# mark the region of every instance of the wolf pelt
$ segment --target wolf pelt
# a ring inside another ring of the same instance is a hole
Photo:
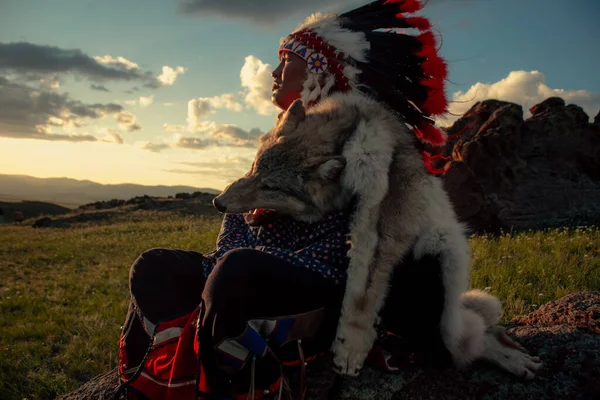
[[[541,364],[496,326],[502,312],[501,304],[495,297],[480,291],[467,291],[469,276],[469,249],[464,227],[459,223],[440,179],[428,173],[417,149],[414,135],[403,122],[400,116],[362,94],[335,94],[306,110],[298,100],[280,117],[276,127],[260,138],[260,144],[252,169],[242,178],[230,185],[215,200],[216,207],[231,212],[242,212],[256,208],[268,208],[287,213],[302,221],[314,221],[331,212],[341,210],[354,201],[355,208],[350,225],[350,245],[346,289],[336,337],[333,344],[334,363],[341,374],[352,375],[358,374],[376,338],[375,323],[378,313],[383,306],[394,267],[412,249],[415,259],[432,254],[440,259],[444,297],[443,310],[439,324],[442,340],[456,365],[466,365],[477,359],[486,359],[519,376],[531,379]]]

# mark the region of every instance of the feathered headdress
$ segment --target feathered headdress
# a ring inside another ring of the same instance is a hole
[[[432,116],[447,112],[447,102],[443,86],[447,75],[447,64],[437,53],[436,42],[429,21],[423,17],[406,15],[419,11],[423,5],[419,0],[379,0],[342,14],[313,14],[291,34],[281,40],[279,52],[293,52],[306,60],[308,72],[301,98],[305,103],[314,101],[332,91],[347,92],[357,90],[370,93],[404,116],[406,123],[410,125],[418,138],[424,143],[435,146],[442,146],[447,140],[446,133],[435,127]],[[430,172],[435,173],[444,172],[433,168],[433,161],[439,158],[423,151],[423,158]],[[410,35],[401,32],[412,28],[421,32],[417,35]]]

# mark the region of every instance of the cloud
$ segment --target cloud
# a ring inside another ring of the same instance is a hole
[[[176,140],[175,147],[194,149],[203,149],[211,147],[232,147],[253,148],[257,146],[257,139],[263,133],[257,128],[247,131],[234,125],[224,125],[213,122],[209,122],[201,125],[196,128],[195,132],[201,134],[198,136],[188,136],[176,135]]]
[[[105,55],[103,56],[95,56],[94,59],[98,62],[102,64],[106,64],[114,66],[120,69],[129,70],[139,69],[139,64],[135,63],[120,56],[116,57],[109,55]]]
[[[170,148],[170,145],[165,143],[160,143],[158,144],[149,142],[144,144],[141,148],[148,151],[157,153],[162,151],[163,150]]]
[[[272,25],[276,22],[300,14],[305,14],[317,11],[332,11],[341,9],[348,10],[357,5],[362,4],[365,0],[309,0],[289,2],[281,2],[281,0],[259,0],[255,1],[239,0],[183,0],[181,8],[185,13],[193,13],[205,15],[213,15],[228,19],[237,19],[246,20],[263,25]]]
[[[0,72],[10,72],[20,75],[22,79],[35,80],[42,79],[47,74],[64,74],[69,73],[83,76],[96,82],[107,80],[138,81],[142,83],[144,87],[157,88],[164,86],[171,86],[175,81],[178,75],[183,73],[187,70],[181,66],[174,68],[167,66],[163,66],[161,72],[156,76],[150,71],[142,70],[138,64],[121,56],[105,55],[92,57],[79,49],[63,49],[55,46],[39,45],[23,42],[17,43],[0,43]],[[99,86],[92,89],[101,90]]]
[[[226,109],[238,112],[243,111],[243,107],[240,103],[236,102],[235,97],[231,94],[222,94],[222,95],[211,97],[202,97],[188,101],[188,124],[192,129],[198,125],[200,120],[211,114],[215,113],[217,109]]]
[[[594,117],[600,108],[600,93],[583,90],[570,90],[551,88],[545,82],[545,75],[538,71],[527,71],[520,70],[510,72],[506,78],[493,83],[477,83],[473,85],[465,92],[461,91],[455,92],[452,96],[452,101],[449,106],[449,112],[461,116],[472,107],[474,103],[488,99],[494,99],[512,102],[522,105],[526,110],[552,96],[561,97],[568,103],[573,103],[582,107],[588,115]],[[443,126],[451,125],[459,116],[450,116],[438,118],[438,123]],[[531,115],[527,110],[526,116]]]
[[[124,109],[120,105],[111,103],[103,104],[98,103],[89,104],[73,99],[66,93],[61,94],[56,92],[33,88],[23,84],[12,82],[0,76],[0,137],[27,138],[49,140],[80,141],[97,141],[94,136],[87,134],[56,134],[53,129],[60,128],[68,130],[85,126],[88,119],[98,119],[110,114],[120,113]]]
[[[105,128],[104,132],[106,136],[104,140],[105,141],[114,143],[119,144],[123,144],[124,142],[122,137],[117,130],[109,128]]]
[[[179,66],[175,68],[175,69],[169,66],[163,66],[162,71],[157,78],[161,85],[166,86],[170,86],[174,84],[178,76],[179,75],[184,73],[188,70],[186,68]]]
[[[213,139],[204,139],[193,137],[188,137],[180,136],[175,145],[175,146],[180,148],[197,149],[204,149],[210,147],[218,146],[218,142]]]
[[[245,58],[245,62],[240,72],[241,85],[245,90],[245,94],[244,99],[247,105],[253,108],[261,115],[274,115],[278,111],[271,101],[271,92],[273,81],[271,74],[272,68],[270,64],[266,64],[252,54]]]
[[[186,130],[186,126],[184,125],[171,125],[166,123],[164,124],[163,125],[163,129],[168,132],[182,132]]]
[[[187,168],[178,168],[166,169],[163,171],[178,174],[209,176],[229,181],[239,178],[248,171],[253,161],[253,158],[242,156],[227,156],[223,157],[213,158],[198,162],[175,162],[174,164],[180,165]]]
[[[42,77],[40,80],[40,87],[45,89],[48,90],[53,89],[57,89],[60,87],[60,83],[58,79],[59,78],[55,76],[53,77]]]
[[[83,75],[94,80],[150,80],[154,79],[150,73],[141,71],[137,68],[129,68],[133,65],[138,65],[121,57],[103,56],[97,59],[89,56],[79,49],[63,49],[55,46],[39,45],[23,42],[17,43],[0,43],[0,70],[8,70],[22,74],[34,72],[39,74],[60,73],[73,73]]]
[[[135,131],[143,129],[138,123],[135,115],[130,112],[126,111],[120,111],[115,116],[116,121],[118,122],[120,127],[130,132]]]
[[[109,92],[111,91],[104,86],[105,85],[97,84],[91,84],[90,87],[90,89],[98,91]]]
[[[153,103],[154,99],[154,95],[150,95],[152,96],[140,96],[139,101],[141,107],[147,107]]]

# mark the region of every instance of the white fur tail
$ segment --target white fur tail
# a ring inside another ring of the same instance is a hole
[[[475,289],[464,293],[461,296],[461,302],[463,307],[476,313],[483,318],[486,327],[490,327],[496,325],[499,321],[503,311],[501,303],[498,298],[480,290]]]
[[[529,355],[527,350],[507,335],[503,328],[497,325],[502,314],[502,306],[498,298],[480,290],[472,290],[462,294],[460,299],[462,306],[463,319],[465,323],[462,342],[457,351],[452,353],[458,365],[463,365],[477,358],[481,358],[496,365],[517,376],[531,380],[542,366],[540,359]]]
[[[502,307],[500,301],[495,297],[479,290],[471,290],[460,295],[460,306],[455,315],[452,329],[447,330],[446,343],[457,366],[463,366],[469,364],[484,355],[485,351],[485,341],[486,331],[491,327],[497,324],[502,313]]]

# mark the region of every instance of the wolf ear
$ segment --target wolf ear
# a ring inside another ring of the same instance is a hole
[[[279,125],[291,123],[295,125],[304,120],[306,115],[305,113],[305,109],[301,100],[299,99],[293,102],[290,106],[287,111],[282,114],[279,118]]]
[[[324,181],[330,181],[338,178],[341,173],[346,165],[346,161],[344,157],[338,156],[336,157],[332,157],[327,159],[318,166],[316,172],[320,179]]]

